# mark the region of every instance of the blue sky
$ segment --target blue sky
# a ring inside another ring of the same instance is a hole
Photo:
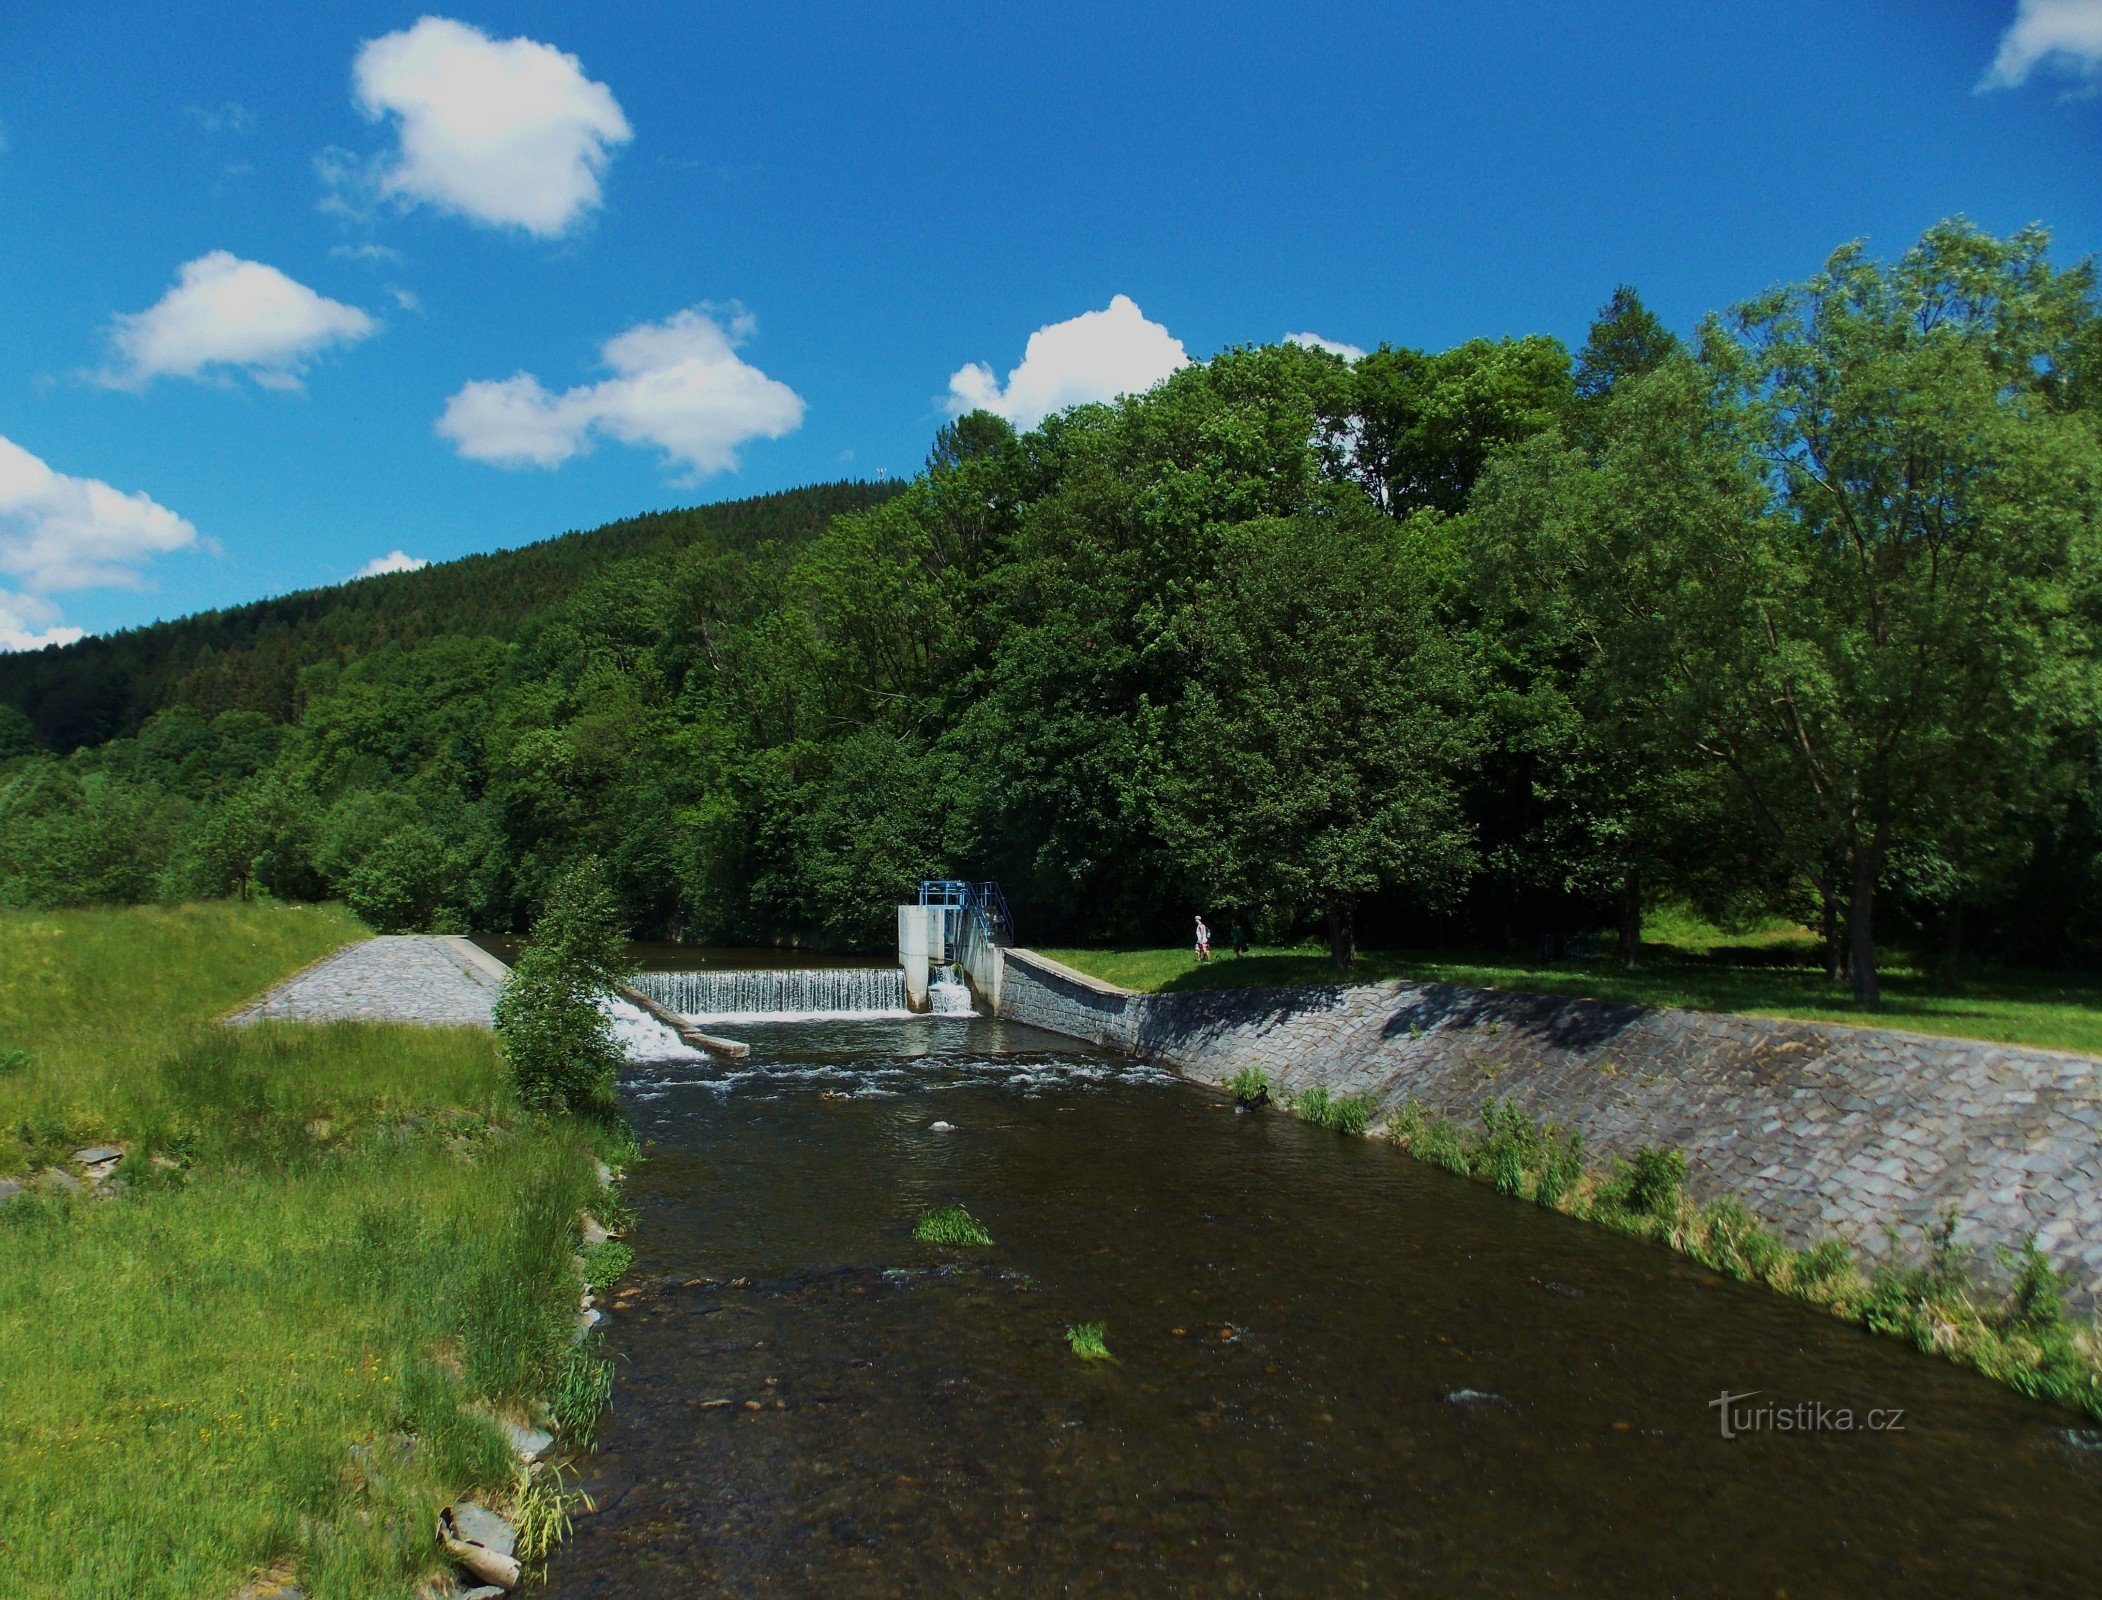
[[[1999,232],[2042,219],[2067,261],[2102,249],[2102,0],[1686,5],[1074,6],[556,5],[98,5],[9,0],[0,31],[0,644],[97,631],[342,578],[393,552],[434,560],[544,537],[638,511],[916,465],[959,396],[1015,413],[1146,383],[1178,360],[1300,332],[1362,347],[1548,331],[1574,343],[1617,282],[1632,282],[1674,326],[1814,267],[1847,238],[1891,254],[1955,211]]]

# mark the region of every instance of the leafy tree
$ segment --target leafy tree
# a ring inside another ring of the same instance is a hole
[[[1473,847],[1458,806],[1455,775],[1475,754],[1464,662],[1434,627],[1407,539],[1359,517],[1274,519],[1234,528],[1183,632],[1192,663],[1190,692],[1166,718],[1160,810],[1162,832],[1199,892],[1214,904],[1256,913],[1321,918],[1338,971],[1352,964],[1356,904],[1367,895],[1396,887],[1426,902],[1449,897],[1471,863]]]
[[[1377,504],[1399,519],[1425,508],[1453,515],[1463,510],[1486,462],[1495,451],[1541,431],[1561,417],[1571,399],[1570,361],[1565,346],[1549,336],[1496,341],[1474,340],[1438,354],[1381,346],[1350,368],[1355,386],[1351,472]]]
[[[618,908],[599,864],[586,858],[557,876],[526,947],[507,980],[495,1010],[495,1028],[521,1102],[534,1110],[602,1115],[611,1113],[621,1054],[602,1002],[625,977],[623,931]]]

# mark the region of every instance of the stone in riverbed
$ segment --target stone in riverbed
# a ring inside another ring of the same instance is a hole
[[[582,1223],[582,1240],[587,1247],[608,1242],[614,1236],[594,1218],[586,1215]]]
[[[595,1309],[588,1308],[579,1312],[573,1342],[581,1344],[596,1328],[603,1319],[603,1313]]]
[[[87,1168],[112,1166],[121,1160],[124,1154],[123,1150],[115,1147],[99,1146],[76,1150],[71,1157],[74,1163]]]
[[[554,1439],[551,1433],[536,1427],[523,1427],[504,1422],[503,1429],[514,1451],[523,1462],[532,1463],[542,1460],[553,1447]]]
[[[50,1168],[39,1175],[38,1181],[46,1187],[68,1192],[78,1191],[83,1187],[82,1180],[61,1168]]]
[[[513,1555],[516,1545],[516,1530],[508,1521],[488,1508],[472,1502],[462,1501],[450,1508],[456,1537],[466,1543],[475,1544],[505,1556]]]
[[[0,1179],[0,1204],[22,1191],[23,1185],[18,1181],[11,1179]]]

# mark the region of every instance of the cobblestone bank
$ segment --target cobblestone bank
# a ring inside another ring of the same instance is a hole
[[[503,967],[465,939],[441,936],[381,935],[346,946],[290,977],[226,1019],[237,1024],[270,1019],[309,1021],[388,1021],[440,1025],[491,1026],[492,1009],[501,989]]]
[[[1652,1143],[1684,1151],[1695,1197],[1736,1196],[1794,1245],[1836,1232],[1870,1255],[1883,1251],[1891,1224],[1912,1242],[1950,1206],[1959,1214],[1958,1238],[1990,1261],[1995,1246],[2017,1246],[2031,1231],[2071,1281],[2076,1305],[2102,1305],[2102,1062],[2061,1053],[1891,1032],[1405,982],[1135,996],[1023,951],[1007,952],[1001,1014],[1169,1065],[1193,1079],[1221,1084],[1248,1066],[1291,1095],[1314,1087],[1373,1096],[1384,1112],[1411,1100],[1440,1116],[1472,1122],[1489,1096],[1508,1097],[1532,1115],[1581,1132],[1593,1159]]]

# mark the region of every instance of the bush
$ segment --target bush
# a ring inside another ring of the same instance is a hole
[[[598,863],[587,860],[558,877],[529,944],[511,973],[495,1011],[495,1027],[521,1101],[535,1110],[583,1112],[603,1116],[612,1113],[614,1085],[623,1058],[601,1002],[622,976],[622,932],[615,904]]]
[[[1672,1220],[1680,1209],[1686,1172],[1685,1156],[1681,1152],[1661,1147],[1639,1146],[1611,1188],[1610,1201],[1631,1214],[1663,1221]]]
[[[1293,1105],[1294,1113],[1312,1124],[1353,1136],[1363,1134],[1376,1105],[1368,1095],[1332,1096],[1326,1086],[1317,1086],[1297,1098]]]

